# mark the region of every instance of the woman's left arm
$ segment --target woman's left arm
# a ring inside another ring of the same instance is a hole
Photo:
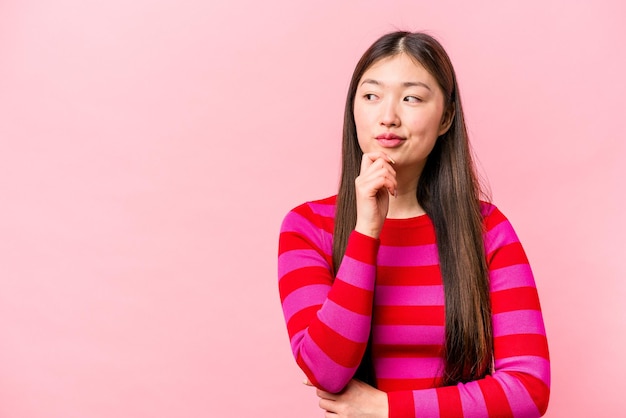
[[[535,281],[525,253],[515,231],[506,217],[495,206],[488,206],[485,221],[485,245],[489,270],[494,346],[494,372],[483,379],[450,386],[431,389],[389,393],[390,418],[404,417],[510,417],[514,418],[543,416],[547,408],[550,390],[550,369],[547,339]]]
[[[494,372],[483,379],[450,386],[419,390],[391,392],[387,393],[389,410],[387,415],[336,415],[341,418],[362,417],[400,418],[427,417],[439,418],[446,417],[510,417],[514,418],[543,416],[547,408],[550,390],[550,370],[547,340],[535,282],[524,251],[510,223],[496,208],[492,207],[486,221],[487,232],[485,238],[490,276],[494,341]],[[358,407],[367,411],[372,407],[370,403],[381,397],[377,390],[361,383],[349,386],[351,390],[336,395],[328,405],[348,411],[355,411],[351,404],[364,402]]]

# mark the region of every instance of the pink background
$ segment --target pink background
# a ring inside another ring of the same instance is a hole
[[[548,417],[613,417],[623,413],[626,338],[625,139],[626,7],[619,1],[428,2],[424,1],[298,1],[112,0],[101,2],[78,0],[3,0],[0,11],[0,418],[79,417],[321,417],[313,391],[300,383],[303,377],[292,359],[280,309],[276,281],[277,233],[284,213],[301,202],[334,194],[337,182],[343,102],[349,78],[358,57],[376,37],[395,28],[427,30],[443,42],[456,65],[475,149],[496,203],[513,222],[527,250],[539,286],[552,355],[553,389]]]

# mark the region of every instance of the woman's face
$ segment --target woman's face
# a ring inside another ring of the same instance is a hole
[[[363,152],[383,151],[395,161],[397,166],[411,166],[421,170],[438,137],[448,129],[449,124],[442,121],[444,112],[444,97],[440,87],[431,74],[421,65],[402,52],[401,54],[382,59],[366,70],[358,84],[354,104],[354,116],[359,144]]]

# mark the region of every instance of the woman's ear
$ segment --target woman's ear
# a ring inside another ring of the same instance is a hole
[[[440,124],[440,128],[438,134],[440,136],[446,133],[449,129],[454,119],[455,113],[455,108],[453,104],[451,104],[446,111],[445,111]]]

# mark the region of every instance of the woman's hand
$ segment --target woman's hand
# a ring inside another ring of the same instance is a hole
[[[388,211],[389,205],[389,195],[397,195],[397,190],[396,173],[392,166],[395,162],[383,152],[375,152],[363,154],[359,176],[355,180],[357,215],[355,230],[360,233],[370,236],[374,238],[378,238]]]
[[[317,395],[319,398],[319,407],[325,411],[325,418],[388,418],[388,403],[387,394],[369,385],[358,380],[353,379],[348,384],[344,390],[338,394],[334,394],[317,389]],[[311,385],[307,380],[304,384]]]

